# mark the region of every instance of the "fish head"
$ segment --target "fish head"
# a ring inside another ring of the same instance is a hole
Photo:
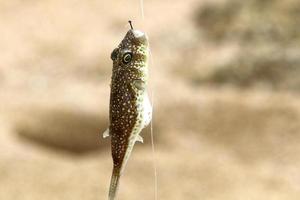
[[[124,38],[118,46],[119,47],[115,48],[111,54],[111,59],[113,60],[114,68],[125,69],[135,68],[136,69],[142,69],[147,68],[147,61],[149,53],[149,44],[147,35],[143,32],[139,30],[134,29],[130,29],[127,33]]]

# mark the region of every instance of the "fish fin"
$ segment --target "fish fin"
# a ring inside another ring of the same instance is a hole
[[[103,138],[106,138],[110,136],[109,129],[108,127],[104,132],[103,134]]]
[[[111,178],[110,186],[109,190],[109,194],[108,199],[110,200],[114,200],[117,194],[119,183],[120,176],[120,172],[119,168],[115,168],[114,166]]]
[[[135,139],[139,142],[143,143],[143,139],[142,136],[138,135],[137,134],[137,139]]]
[[[134,87],[138,89],[139,90],[145,90],[146,86],[146,85],[145,81],[138,79],[134,80],[133,83]]]

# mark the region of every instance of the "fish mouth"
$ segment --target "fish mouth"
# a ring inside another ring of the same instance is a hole
[[[148,39],[147,35],[143,32],[139,30],[133,29],[129,30],[129,31],[133,37],[134,40],[141,44],[148,46]]]

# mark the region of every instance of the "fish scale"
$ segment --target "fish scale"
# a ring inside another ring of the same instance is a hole
[[[109,113],[109,128],[104,132],[103,137],[111,136],[111,146],[113,162],[113,169],[109,192],[109,200],[114,200],[117,192],[120,177],[126,165],[136,141],[144,142],[139,132],[150,123],[152,115],[152,110],[146,89],[147,88],[148,72],[148,68],[147,61],[149,53],[148,42],[147,36],[142,32],[131,28],[127,33],[117,48],[115,48],[111,54],[111,58],[113,61],[113,66],[111,82],[110,104]]]

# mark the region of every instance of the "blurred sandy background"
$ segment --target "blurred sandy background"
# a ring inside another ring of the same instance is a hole
[[[102,139],[102,132],[106,129],[108,120],[109,85],[112,65],[109,55],[128,30],[127,20],[132,19],[135,27],[146,31],[150,38],[153,57],[150,67],[151,79],[150,88],[154,95],[154,121],[153,125],[156,148],[156,161],[158,173],[158,197],[162,200],[266,200],[295,200],[300,198],[300,7],[299,0],[229,0],[225,1],[167,0],[144,0],[145,19],[141,18],[140,1],[63,0],[25,1],[17,0],[2,1],[0,6],[0,200],[106,200],[112,165],[109,140]],[[118,200],[154,200],[153,158],[151,151],[150,133],[149,128],[143,132],[145,144],[137,143],[122,179]]]

